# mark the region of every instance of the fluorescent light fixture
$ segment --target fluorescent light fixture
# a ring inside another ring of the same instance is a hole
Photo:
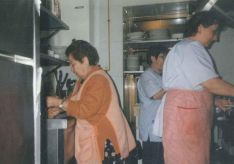
[[[203,8],[202,11],[208,11],[214,6],[217,1],[218,0],[209,0]]]

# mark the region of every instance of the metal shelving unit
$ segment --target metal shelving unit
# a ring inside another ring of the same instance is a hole
[[[44,66],[59,65],[68,66],[69,64],[69,62],[64,60],[62,60],[58,58],[52,57],[46,54],[42,53],[40,53],[41,61],[41,65]]]
[[[182,1],[180,2],[155,4],[138,6],[128,6],[123,8],[123,48],[124,48],[123,52],[125,56],[132,54],[140,55],[141,59],[141,63],[146,61],[144,53],[146,53],[148,49],[151,45],[158,44],[162,44],[170,48],[178,41],[182,40],[182,38],[174,38],[172,34],[181,34],[184,30],[184,26],[192,11],[195,5],[189,1],[184,2]],[[156,37],[152,37],[152,31],[159,30],[163,30],[167,30],[168,36],[167,38],[165,35],[160,35],[157,32],[158,40]],[[135,32],[142,32],[144,33],[142,38],[136,39],[129,37],[129,34],[133,34]]]
[[[190,15],[190,2],[176,2],[174,3],[166,3],[149,5],[135,6],[128,6],[123,8],[123,53],[124,67],[123,71],[124,81],[124,111],[135,135],[138,140],[139,138],[139,133],[137,123],[138,119],[139,105],[137,91],[137,81],[139,77],[144,71],[141,69],[135,70],[131,70],[132,66],[128,68],[128,63],[132,63],[135,59],[131,62],[129,62],[129,55],[138,55],[139,59],[139,65],[140,65],[147,69],[148,65],[147,63],[146,54],[150,46],[157,44],[162,44],[170,48],[176,43],[183,38],[173,38],[172,34],[176,34],[183,33],[185,23]],[[158,35],[158,38],[151,35],[153,30],[158,30],[162,29],[168,32],[168,37],[165,35]],[[130,37],[135,32],[142,32],[139,37]]]
[[[45,7],[41,6],[40,11],[40,29],[41,31],[54,30],[69,30],[69,27],[60,19],[53,14],[47,9]]]
[[[69,30],[69,27],[60,19],[53,14],[47,9],[45,7],[41,6],[40,11],[40,31],[41,47],[45,41],[47,43],[44,45],[48,45],[47,44],[48,39],[52,37],[54,35],[60,30]],[[44,66],[49,66],[53,65],[66,66],[70,64],[66,61],[62,60],[58,58],[52,57],[46,54],[41,52],[40,54],[41,60],[41,65]]]
[[[124,71],[124,74],[140,74],[144,72],[145,71]]]
[[[177,42],[183,39],[178,39],[180,38],[176,39],[172,39],[158,40],[153,39],[149,40],[151,39],[145,40],[137,40],[127,41],[129,40],[125,41],[124,40],[124,44],[138,44],[153,43],[162,43],[166,42],[164,43],[171,42]]]

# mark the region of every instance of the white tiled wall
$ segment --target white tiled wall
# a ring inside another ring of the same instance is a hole
[[[70,29],[68,30],[61,30],[55,35],[51,38],[50,42],[52,46],[66,46],[71,43],[72,38],[73,39],[83,39],[89,41],[89,33],[90,35],[89,26],[89,16],[90,12],[89,5],[89,0],[60,0],[61,12],[61,17],[62,21],[68,25]]]
[[[90,36],[91,40],[90,40],[97,49],[99,53],[100,57],[100,63],[102,67],[108,71],[115,83],[117,87],[120,97],[122,102],[123,94],[123,64],[122,45],[123,47],[122,38],[122,6],[119,1],[110,0],[109,16],[110,23],[109,26],[109,34],[108,31],[108,5],[107,0],[101,0],[97,1],[95,0],[91,0],[91,8],[94,9],[92,15],[97,19],[90,22],[91,32],[93,35]],[[108,38],[109,37],[110,41],[108,44]]]

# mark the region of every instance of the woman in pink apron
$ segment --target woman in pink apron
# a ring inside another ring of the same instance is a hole
[[[136,146],[135,141],[128,124],[119,105],[118,96],[113,83],[108,74],[97,65],[99,58],[98,54],[95,48],[86,41],[78,40],[74,40],[66,50],[66,54],[70,62],[71,68],[72,70],[78,78],[78,80],[71,96],[64,101],[56,97],[47,97],[47,103],[48,107],[55,107],[66,111],[68,116],[72,116],[76,119],[75,130],[75,156],[79,164],[100,164],[107,158],[112,158],[112,161],[119,161],[124,162],[124,159],[128,157],[130,151]],[[108,155],[108,151],[104,153],[105,147],[105,143],[115,151]]]
[[[213,62],[206,49],[215,41],[217,40],[217,35],[220,28],[220,21],[213,12],[204,11],[194,15],[188,22],[185,34],[186,38],[174,46],[169,53],[164,64],[163,73],[163,86],[167,91],[164,103],[163,128],[163,134],[164,156],[165,164],[210,164],[210,145],[211,137],[212,115],[213,95],[219,95],[234,96],[234,86],[220,79],[214,68]]]

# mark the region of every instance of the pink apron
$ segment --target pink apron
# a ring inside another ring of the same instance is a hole
[[[212,120],[212,96],[209,92],[205,91],[178,90],[177,90],[168,90],[167,94],[164,109],[164,113],[163,136],[164,154],[165,164],[209,164],[210,156],[210,143]]]

